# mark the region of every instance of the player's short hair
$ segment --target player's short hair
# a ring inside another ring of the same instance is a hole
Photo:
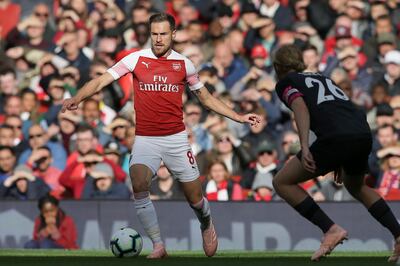
[[[172,15],[165,13],[155,13],[157,14],[153,14],[149,19],[149,25],[150,27],[152,23],[155,23],[167,21],[169,23],[171,31],[173,31],[176,29],[176,25],[174,17]]]

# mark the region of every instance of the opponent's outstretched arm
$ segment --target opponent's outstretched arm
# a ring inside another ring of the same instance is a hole
[[[100,76],[87,82],[82,88],[78,90],[78,92],[74,97],[67,99],[64,100],[63,105],[61,111],[64,112],[67,110],[76,110],[81,102],[92,96],[100,91],[105,87],[110,84],[114,81],[114,79],[110,73],[106,72]]]
[[[220,114],[233,120],[242,123],[248,123],[253,126],[257,125],[261,120],[260,116],[251,113],[247,114],[241,115],[237,113],[226,105],[223,102],[211,95],[205,87],[203,87],[194,91],[195,94],[203,105],[219,114]]]

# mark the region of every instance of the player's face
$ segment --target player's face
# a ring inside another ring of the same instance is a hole
[[[151,24],[151,42],[153,53],[158,57],[165,56],[163,55],[168,55],[171,49],[172,42],[175,37],[175,31],[171,30],[169,22],[165,21],[161,22],[155,22]]]

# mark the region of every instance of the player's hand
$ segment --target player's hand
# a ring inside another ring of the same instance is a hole
[[[304,168],[308,171],[312,173],[314,173],[315,172],[317,168],[316,169],[316,164],[311,153],[307,147],[306,149],[302,149],[302,157],[301,162]]]
[[[71,111],[79,109],[78,108],[78,104],[79,106],[80,101],[78,101],[75,97],[71,97],[73,98],[66,99],[63,101],[63,105],[61,111],[63,113],[67,110]]]
[[[247,123],[251,125],[252,126],[258,126],[258,125],[261,121],[261,117],[258,115],[251,113],[250,114],[246,114],[241,116],[241,118],[240,122],[243,123]]]

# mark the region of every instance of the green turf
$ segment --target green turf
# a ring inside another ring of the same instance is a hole
[[[253,266],[258,265],[269,266],[294,265],[298,266],[307,265],[317,265],[310,261],[311,252],[264,252],[222,251],[218,252],[216,256],[212,258],[205,257],[202,252],[169,252],[169,258],[161,260],[146,260],[145,255],[149,253],[144,252],[137,258],[124,258],[122,259],[114,258],[109,251],[86,251],[82,250],[76,251],[50,250],[12,250],[0,249],[0,265],[9,266],[19,265],[34,266],[39,265],[43,266],[47,265],[62,266],[66,265],[81,266],[98,266],[105,265],[109,266],[136,265],[144,266],[149,265],[158,265],[162,266],[181,265],[195,266],[199,265],[212,266],[227,265],[225,266],[248,265]],[[385,261],[389,255],[389,252],[336,252],[327,258],[322,260],[318,265],[392,265]]]

